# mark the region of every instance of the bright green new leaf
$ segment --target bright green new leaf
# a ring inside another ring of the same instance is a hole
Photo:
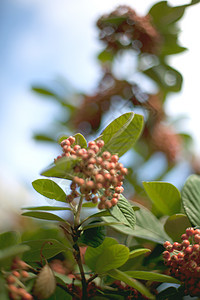
[[[63,178],[67,179],[72,180],[74,175],[73,171],[73,167],[80,161],[80,158],[66,157],[62,157],[64,158],[60,158],[55,164],[52,164],[44,170],[41,174],[42,175],[48,177],[52,177]]]
[[[182,199],[183,205],[185,212],[193,226],[200,226],[200,176],[196,175],[191,175],[187,180],[182,190]]]
[[[109,210],[111,215],[117,220],[127,226],[133,229],[135,225],[136,221],[135,214],[134,210],[133,210],[131,205],[126,198],[122,195],[121,194],[118,202],[117,205],[112,208]]]
[[[25,246],[30,248],[31,249],[27,252],[23,254],[23,260],[30,262],[39,261],[41,258],[41,248],[42,250],[42,255],[47,259],[53,257],[59,253],[69,251],[69,248],[68,248],[62,243],[54,239],[44,239],[40,240],[35,240],[24,242],[21,245]]]
[[[129,254],[129,259],[131,259],[141,255],[145,254],[149,252],[151,252],[151,250],[149,249],[143,248],[139,248],[141,249],[136,249],[131,251]]]
[[[66,195],[62,188],[56,183],[52,180],[48,179],[40,179],[33,181],[32,185],[35,190],[42,195],[50,199],[52,199],[63,202],[66,202]]]
[[[180,284],[180,281],[170,276],[153,272],[145,271],[126,271],[125,273],[129,276],[133,278],[144,280],[147,280],[161,282],[173,283]]]
[[[181,204],[181,196],[179,190],[173,185],[169,183],[165,182],[159,182],[154,181],[156,182],[143,182],[143,185],[146,192],[149,197],[157,210],[164,215],[169,215],[169,216],[180,212]]]
[[[77,144],[81,146],[81,148],[87,148],[87,142],[85,138],[82,134],[78,133],[73,136],[75,138],[75,142],[74,145]]]
[[[85,256],[85,261],[87,265],[92,269],[90,270],[95,270],[96,263],[98,258],[104,250],[105,249],[106,249],[112,245],[118,244],[116,240],[112,238],[106,237],[101,245],[96,248],[91,247],[89,246],[86,251]]]
[[[65,222],[66,224],[66,221],[60,217],[51,213],[36,211],[29,211],[31,212],[26,212],[21,215],[25,216],[32,217],[34,218],[48,220],[56,221]]]
[[[185,232],[186,228],[191,227],[191,223],[189,221],[188,217],[184,214],[176,214],[169,217],[168,218],[165,223],[164,227],[167,234],[171,237],[173,241],[182,242],[181,237],[181,235]]]
[[[155,299],[155,298],[143,284],[136,280],[129,277],[126,273],[121,271],[117,269],[113,269],[106,272],[109,276],[117,280],[123,281],[125,283],[139,291],[140,293],[144,295],[149,299]]]
[[[102,151],[106,150],[114,154],[117,153],[119,157],[120,156],[121,156],[129,150],[134,144],[139,137],[142,131],[143,127],[143,116],[132,113],[134,112],[131,112],[124,114],[117,118],[107,126],[98,139],[103,139],[105,144]]]
[[[71,212],[71,208],[66,207],[62,206],[64,207],[54,206],[37,206],[35,207],[28,207],[22,208],[22,210],[39,211],[61,211],[70,210]]]

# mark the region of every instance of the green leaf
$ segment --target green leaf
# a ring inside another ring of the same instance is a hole
[[[164,215],[172,215],[176,213],[180,212],[181,206],[181,196],[179,190],[173,185],[169,183],[165,182],[159,182],[154,181],[156,182],[143,182],[143,185],[147,194],[158,211]]]
[[[122,195],[120,195],[120,197],[116,206],[115,206],[110,209],[109,210],[111,215],[120,222],[133,229],[135,225],[136,221],[135,217],[135,213],[131,205],[126,198]]]
[[[46,96],[50,96],[54,97],[56,96],[55,93],[46,88],[38,86],[33,86],[32,89],[33,91],[39,94]]]
[[[43,239],[41,240],[35,240],[23,242],[22,245],[27,247],[27,245],[30,249],[29,251],[23,254],[23,260],[30,262],[32,262],[39,261],[41,258],[41,248],[42,250],[42,255],[47,259],[48,259],[55,256],[60,253],[63,252],[69,251],[69,247],[68,249],[65,245],[54,239]]]
[[[98,203],[87,202],[83,203],[82,207],[85,208],[94,208],[98,205],[96,204]]]
[[[5,249],[8,247],[18,244],[20,241],[20,236],[18,232],[13,231],[9,231],[7,232],[1,233],[0,236],[0,250]]]
[[[126,273],[121,271],[117,269],[113,269],[106,272],[108,275],[117,280],[123,281],[125,283],[139,291],[142,295],[144,295],[149,299],[155,299],[155,298],[143,284],[136,280],[129,277]]]
[[[174,287],[170,287],[164,290],[159,293],[156,299],[159,300],[174,299],[178,299],[178,290]]]
[[[187,180],[182,190],[182,199],[183,205],[185,212],[193,226],[200,226],[200,176],[196,175],[191,175]]]
[[[181,284],[180,281],[170,276],[157,273],[153,272],[145,271],[126,271],[125,273],[129,276],[137,279],[146,280],[161,282],[173,283],[180,284]]]
[[[27,245],[13,245],[15,246],[11,246],[4,249],[0,250],[0,266],[6,266],[10,264],[11,264],[12,259],[17,256],[30,249]]]
[[[65,193],[59,185],[53,181],[49,179],[40,179],[33,181],[32,185],[35,190],[42,195],[50,199],[52,199],[63,202],[66,202],[66,195]]]
[[[187,216],[183,214],[176,214],[169,217],[168,218],[165,223],[164,227],[167,234],[171,237],[173,241],[182,242],[181,237],[181,235],[185,232],[186,228],[191,227],[191,223],[189,221]]]
[[[73,168],[80,160],[80,158],[66,157],[62,157],[64,158],[60,158],[55,164],[52,164],[40,174],[47,177],[53,177],[69,179],[69,180],[73,179],[74,174],[73,173]]]
[[[116,244],[114,245],[113,245],[103,249],[102,253],[101,253],[96,262],[95,269],[96,273],[104,273],[107,271],[121,266],[128,260],[129,256],[129,248],[124,245]]]
[[[98,226],[100,227],[91,228],[84,230],[83,234],[80,237],[78,241],[78,243],[82,243],[95,248],[101,245],[103,241],[105,238],[106,233],[105,231],[105,227],[103,226]]]
[[[66,221],[60,217],[56,215],[50,213],[37,211],[29,211],[31,212],[26,212],[21,215],[25,216],[32,217],[34,218],[47,220],[58,221],[67,223],[66,222]]]
[[[75,143],[73,144],[77,144],[81,146],[81,148],[87,148],[87,142],[85,138],[82,134],[78,133],[73,136],[75,139]]]
[[[145,70],[143,70],[143,72],[157,83],[161,88],[163,90],[166,92],[178,92],[181,90],[182,84],[183,78],[182,80],[182,75],[176,70],[169,66],[165,64],[163,64],[159,63],[161,64],[152,67]]]
[[[102,151],[106,150],[113,154],[116,153],[120,156],[121,156],[129,150],[134,144],[139,137],[142,131],[143,127],[143,116],[135,114],[132,112],[124,114],[117,118],[107,126],[98,139],[103,139],[105,144]]]
[[[51,136],[49,136],[45,134],[34,134],[33,138],[36,140],[46,142],[55,142],[55,139]]]
[[[134,236],[140,238],[149,240],[162,244],[167,240],[171,241],[172,242],[171,238],[167,235],[163,228],[163,226],[159,220],[148,210],[140,205],[140,210],[135,211],[136,217],[136,224],[134,230],[126,226],[122,225],[111,225],[111,227],[120,232],[126,235]],[[107,222],[111,222],[115,219],[112,217],[102,217],[103,220],[107,220]]]
[[[47,300],[72,300],[72,296],[64,290],[61,288],[57,286],[55,291],[53,295],[48,298]]]
[[[109,211],[110,210],[103,210],[87,217],[86,219],[82,221],[82,223],[91,218],[96,218],[104,216],[110,216],[111,215]]]
[[[85,226],[81,229],[84,230],[97,227],[109,226],[113,225],[122,224],[118,222],[98,222],[88,225]]]
[[[98,58],[102,63],[108,62],[112,62],[114,58],[114,56],[112,52],[107,50],[106,48],[104,51],[103,49],[103,51],[99,53]]]
[[[59,211],[62,210],[60,211],[64,210],[62,211],[66,210],[70,210],[71,212],[71,208],[66,207],[62,206],[64,207],[54,206],[37,206],[35,207],[26,207],[21,209],[24,210],[29,210],[33,211],[35,210],[39,211],[37,210],[44,211],[42,210],[47,211]]]
[[[129,259],[131,259],[144,254],[152,251],[149,249],[143,248],[139,248],[141,249],[136,249],[130,252],[129,255]]]
[[[96,248],[95,248],[88,246],[88,247],[85,254],[85,261],[87,265],[92,269],[90,270],[95,270],[96,263],[98,258],[104,250],[113,245],[118,244],[116,240],[112,238],[106,237],[101,245]]]

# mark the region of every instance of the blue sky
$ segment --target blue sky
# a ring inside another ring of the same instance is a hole
[[[88,0],[46,0],[42,1],[36,0],[0,0],[0,38],[1,42],[0,53],[0,94],[1,98],[0,107],[0,127],[1,149],[0,164],[1,172],[13,177],[17,180],[23,182],[30,187],[30,182],[37,178],[40,170],[51,162],[58,152],[58,148],[39,144],[32,140],[32,136],[35,131],[46,128],[59,111],[54,103],[41,98],[30,91],[32,83],[48,83],[58,76],[62,76],[71,82],[76,89],[91,93],[99,79],[99,68],[96,60],[96,56],[100,49],[101,45],[98,40],[98,32],[95,26],[97,18],[120,4],[129,4],[140,14],[145,14],[155,1],[142,0],[138,1],[128,0],[121,1],[115,0],[100,1]],[[169,62],[184,75],[184,83],[182,92],[178,95],[172,95],[168,102],[167,110],[171,115],[188,114],[188,121],[184,124],[185,130],[193,131],[196,139],[196,148],[200,150],[200,143],[197,139],[199,134],[199,102],[199,79],[198,71],[199,53],[198,36],[200,5],[188,9],[181,24],[182,31],[181,38],[182,45],[188,47],[189,51],[175,57]],[[170,1],[175,5],[180,5],[189,1]]]

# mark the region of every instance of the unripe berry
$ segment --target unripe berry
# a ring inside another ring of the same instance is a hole
[[[102,148],[104,145],[104,141],[102,140],[98,140],[96,143],[99,148]]]
[[[62,148],[63,147],[66,145],[66,146],[70,146],[71,144],[69,140],[67,139],[63,140],[60,144]]]
[[[75,143],[75,138],[71,136],[67,138],[69,139],[67,140],[69,140],[71,145],[74,143]]]
[[[111,155],[108,151],[106,151],[102,153],[102,158],[106,160],[110,159]]]
[[[113,206],[117,205],[118,201],[118,199],[117,198],[113,198],[112,197],[111,202]]]
[[[188,240],[183,240],[183,242],[181,243],[183,247],[187,248],[190,244],[190,241]]]
[[[92,141],[88,142],[88,147],[91,148],[92,146],[96,146],[96,145],[95,141]]]
[[[117,163],[119,158],[117,155],[112,155],[111,158],[111,162]]]
[[[191,228],[187,228],[186,231],[186,235],[188,236],[192,236],[194,233],[194,228],[190,227]]]

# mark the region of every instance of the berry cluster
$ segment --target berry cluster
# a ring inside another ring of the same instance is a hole
[[[172,245],[168,240],[164,244],[166,251],[163,252],[163,256],[165,263],[170,269],[170,275],[176,278],[181,281],[184,286],[186,295],[195,296],[200,296],[200,229],[195,229],[191,227],[186,229],[186,233],[181,236],[182,243],[174,242]]]
[[[107,151],[101,152],[104,145],[104,141],[100,140],[96,141],[92,141],[88,143],[88,149],[82,148],[78,145],[75,144],[75,138],[71,136],[69,138],[62,141],[61,146],[63,150],[63,154],[55,159],[55,162],[62,157],[67,157],[80,158],[80,160],[75,166],[73,171],[76,176],[73,177],[72,182],[70,186],[72,192],[67,196],[67,200],[70,204],[77,196],[84,195],[86,201],[92,201],[93,203],[97,203],[99,198],[100,200],[98,207],[100,209],[110,208],[116,205],[120,196],[120,194],[124,191],[122,186],[124,177],[127,173],[127,169],[123,167],[121,163],[118,162],[118,155],[111,155],[111,153]],[[98,197],[97,192],[101,190],[101,196]]]
[[[138,299],[149,299],[144,295],[143,295],[138,291],[132,287],[123,283],[120,281],[115,281],[112,285],[112,287],[117,288],[118,292],[119,295],[123,295],[125,300]],[[154,294],[157,294],[157,292],[154,288],[151,292]]]
[[[125,6],[120,6],[109,14],[103,16],[98,20],[97,25],[101,31],[100,34],[100,39],[104,41],[107,46],[107,50],[110,50],[115,53],[123,49],[131,49],[135,50],[139,52],[146,53],[157,54],[160,49],[161,39],[159,34],[157,30],[152,26],[150,14],[143,17],[137,15],[135,11],[129,7],[124,5]],[[118,18],[118,22],[113,22],[113,18]]]
[[[97,286],[96,285],[94,282],[90,282],[87,286],[87,299],[90,299],[94,297],[99,295],[98,290],[101,290],[101,288]],[[73,296],[73,300],[76,300],[81,299],[82,295],[82,289],[78,286],[76,286],[72,283],[67,286],[69,290],[71,293],[72,294],[76,294]],[[77,294],[78,296],[78,297],[76,296]]]
[[[29,276],[28,272],[26,271],[27,267],[26,263],[18,258],[15,258],[12,263],[11,269],[12,271],[11,272],[6,279],[8,287],[9,293],[9,297],[10,299],[19,300],[31,300],[33,299],[32,295],[30,295],[22,286],[24,285],[22,284]]]

